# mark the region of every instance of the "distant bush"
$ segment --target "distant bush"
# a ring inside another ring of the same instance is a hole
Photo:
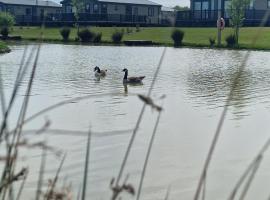
[[[95,34],[93,42],[96,43],[100,43],[102,38],[102,33],[98,33],[96,34]]]
[[[1,27],[1,34],[3,37],[3,39],[7,39],[8,38],[9,30],[7,27],[3,27],[2,29]]]
[[[235,47],[237,43],[237,42],[236,38],[234,34],[232,34],[226,37],[227,48],[228,47]]]
[[[5,38],[7,38],[12,28],[15,23],[15,21],[14,17],[10,14],[6,12],[0,12],[0,29],[1,35]]]
[[[133,29],[129,27],[126,28],[126,33],[129,34],[133,32]]]
[[[121,31],[116,31],[112,34],[112,38],[111,36],[113,42],[116,43],[120,43],[122,41],[123,35],[123,31],[119,32]]]
[[[83,42],[91,42],[93,41],[95,37],[95,33],[90,31],[89,29],[84,29],[78,32],[78,36],[82,43]]]
[[[140,25],[138,23],[136,26],[136,32],[140,32]]]
[[[70,31],[70,28],[66,27],[65,27],[61,29],[60,28],[60,33],[64,41],[68,41],[71,29]]]
[[[177,47],[182,45],[182,42],[185,34],[184,31],[177,29],[176,29],[172,32],[171,37],[174,42],[174,46]]]
[[[216,41],[216,39],[212,37],[210,37],[209,40],[210,46],[213,47],[215,45]]]

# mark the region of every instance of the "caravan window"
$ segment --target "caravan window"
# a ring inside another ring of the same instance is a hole
[[[98,13],[99,12],[99,8],[98,4],[94,4],[93,11],[94,9],[94,13]]]
[[[153,7],[149,7],[148,10],[148,16],[154,16],[154,8]]]

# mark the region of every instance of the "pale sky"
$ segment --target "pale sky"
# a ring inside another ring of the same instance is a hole
[[[150,0],[152,1],[160,4],[165,6],[172,7],[176,5],[185,6],[189,6],[190,4],[190,0]],[[61,1],[59,0],[52,0],[59,3]]]

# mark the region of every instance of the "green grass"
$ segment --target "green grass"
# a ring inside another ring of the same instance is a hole
[[[167,27],[147,28],[141,27],[139,32],[136,32],[136,28],[132,28],[133,32],[129,34],[126,33],[127,28],[103,27],[90,27],[95,32],[102,32],[102,42],[107,43],[111,43],[111,36],[115,29],[122,30],[122,28],[125,32],[123,40],[150,40],[161,45],[171,46],[173,43],[171,39],[171,33],[174,28]],[[209,46],[209,37],[213,37],[216,38],[217,34],[217,28],[181,28],[185,33],[184,41],[183,41],[186,46],[191,46],[200,47]],[[40,27],[24,27],[22,28],[18,27],[14,27],[12,35],[20,35],[24,39],[34,40],[38,39],[41,31]],[[239,42],[241,48],[251,48],[250,42],[255,36],[258,30],[259,29],[255,27],[250,28],[241,28]],[[263,28],[260,36],[254,49],[266,49],[270,50],[270,28]],[[59,28],[45,28],[44,33],[44,41],[62,41],[61,35],[59,33]],[[222,33],[222,43],[224,46],[226,45],[225,40],[226,36],[234,32],[231,28],[226,28]],[[76,29],[72,28],[70,36],[70,41],[74,41],[76,37]]]
[[[0,53],[5,53],[10,51],[10,50],[7,45],[3,42],[0,41]]]

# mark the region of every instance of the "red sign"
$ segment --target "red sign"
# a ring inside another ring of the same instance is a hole
[[[224,30],[225,26],[225,20],[222,18],[221,18],[217,20],[217,28],[221,29],[219,30]]]

